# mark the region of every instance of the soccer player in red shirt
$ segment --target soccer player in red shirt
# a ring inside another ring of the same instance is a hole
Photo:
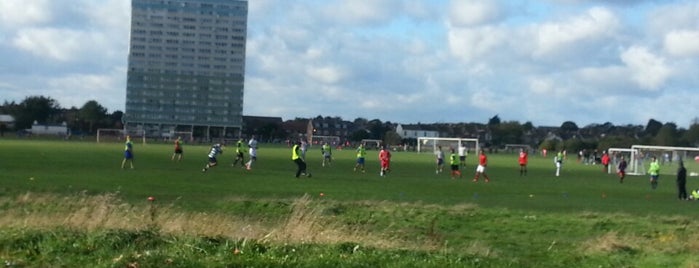
[[[610,158],[610,157],[606,151],[603,151],[603,154],[601,158],[601,162],[603,166],[603,171],[604,173],[608,173],[609,171],[608,167],[611,159]]]
[[[528,157],[528,153],[523,149],[524,148],[520,149],[519,158],[520,172],[520,176],[525,175],[526,177],[527,171]]]
[[[181,161],[183,157],[183,152],[181,142],[182,144],[182,139],[183,138],[179,137],[175,140],[175,143],[174,152],[172,156],[172,160],[174,161],[177,156],[177,161]]]
[[[486,183],[490,181],[489,177],[487,175],[486,171],[487,161],[487,157],[483,149],[480,149],[479,160],[479,164],[476,170],[475,179],[474,177],[473,182],[478,182],[478,180],[481,174],[485,177],[485,181]]]
[[[390,169],[390,162],[391,154],[389,150],[385,147],[382,145],[379,153],[379,157],[381,169],[380,174],[381,176],[385,176]]]

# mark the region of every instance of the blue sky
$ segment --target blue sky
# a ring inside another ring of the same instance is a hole
[[[293,0],[249,0],[249,12],[244,115],[294,117],[337,116],[350,120],[360,117],[401,123],[460,122],[485,122],[495,114],[505,121],[531,122],[538,126],[559,126],[570,119],[581,127],[592,123],[635,124],[645,125],[650,118],[686,127],[699,113],[699,32],[699,1],[545,0],[536,1],[476,0]],[[20,101],[27,95],[45,95],[56,99],[64,107],[81,106],[88,100],[96,100],[111,111],[124,110],[130,14],[130,0],[1,0],[0,5],[0,96],[0,101]]]

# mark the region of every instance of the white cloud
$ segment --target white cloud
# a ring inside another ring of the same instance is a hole
[[[37,28],[29,28],[18,33],[12,42],[15,47],[33,54],[40,57],[45,57],[61,61],[69,61],[79,53],[84,42],[88,40],[85,32],[69,29]]]
[[[671,68],[666,64],[664,59],[651,53],[647,48],[634,46],[624,51],[620,56],[622,60],[630,70],[631,79],[641,88],[653,91],[659,90],[670,76],[672,73]]]
[[[535,45],[534,55],[539,56],[551,54],[583,45],[588,42],[613,37],[619,27],[619,20],[609,9],[601,7],[597,7],[588,10],[585,14],[579,16],[573,17],[566,21],[545,23],[536,27],[533,34]]]
[[[450,28],[448,35],[448,43],[450,51],[453,55],[462,60],[468,62],[493,52],[498,46],[503,44],[508,38],[506,31],[500,28],[489,26],[481,26],[483,27],[463,28]]]
[[[553,94],[554,90],[555,90],[554,83],[551,79],[543,77],[533,77],[528,79],[528,84],[529,88],[533,93],[543,95],[548,95]]]
[[[313,79],[322,83],[327,84],[334,84],[339,82],[345,76],[345,72],[340,68],[333,66],[325,66],[323,67],[310,67],[306,69],[306,74]]]
[[[337,21],[352,25],[372,26],[373,27],[386,23],[392,19],[392,14],[397,11],[396,8],[396,0],[379,0],[365,1],[343,0],[339,0],[339,3],[329,3],[324,8],[324,14],[329,21]]]
[[[670,54],[674,56],[681,57],[695,57],[699,56],[699,31],[683,30],[677,30],[669,33],[665,36],[664,41],[664,46],[666,51]]]
[[[499,19],[502,12],[496,1],[488,0],[452,0],[449,9],[449,21],[452,26],[456,27],[475,26],[493,22]]]
[[[26,26],[30,26],[47,22],[52,18],[50,10],[49,0],[2,0],[0,3],[0,28],[13,29]]]

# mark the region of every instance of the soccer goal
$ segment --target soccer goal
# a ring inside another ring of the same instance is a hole
[[[172,134],[171,138],[173,139],[177,139],[179,136],[183,141],[192,142],[194,141],[193,131],[173,131]]]
[[[476,153],[480,148],[478,139],[470,138],[451,138],[429,137],[419,137],[417,140],[417,153],[426,152],[432,153],[436,151],[440,145],[444,150],[451,148],[456,150],[462,145],[466,147],[467,151]]]
[[[124,133],[123,129],[97,129],[96,140],[98,143],[103,142],[119,142],[124,141]]]
[[[661,165],[660,172],[661,175],[676,175],[679,161],[682,160],[689,176],[699,176],[699,148],[693,147],[678,147],[664,146],[642,145],[632,145],[631,158],[629,162],[629,172],[645,175],[647,171],[650,161],[652,161],[652,157],[656,157]]]
[[[534,153],[531,146],[526,144],[506,144],[504,150],[509,153],[519,153],[521,149],[522,149],[529,154]]]
[[[340,137],[338,136],[329,136],[313,135],[311,139],[312,139],[312,146],[317,145],[321,145],[325,143],[327,143],[332,146],[336,146],[340,144]]]
[[[626,175],[643,175],[643,173],[636,173],[644,169],[637,167],[632,167],[631,161],[636,151],[635,149],[627,148],[608,148],[607,152],[611,159],[609,168],[608,169],[608,173],[612,174],[618,172],[617,166],[621,161],[622,156],[627,163]]]
[[[366,148],[370,149],[374,149],[379,148],[379,147],[383,141],[382,140],[372,139],[362,139],[360,144],[364,144]]]

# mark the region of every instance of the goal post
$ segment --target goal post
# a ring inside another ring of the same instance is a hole
[[[382,140],[374,139],[362,139],[361,142],[366,148],[371,148],[375,149],[380,147],[380,146],[383,142]]]
[[[311,146],[317,145],[321,145],[325,143],[327,143],[332,146],[336,146],[340,145],[340,137],[338,136],[328,136],[318,135],[314,135],[311,137],[312,143],[311,141]]]
[[[699,148],[695,147],[678,147],[666,146],[644,145],[632,145],[631,160],[630,158],[629,165],[630,171],[641,175],[645,175],[649,164],[653,157],[656,157],[661,165],[660,172],[661,175],[676,175],[678,167],[678,162],[682,160],[689,176],[699,176]]]
[[[471,151],[476,152],[480,149],[479,144],[479,140],[474,138],[453,138],[431,137],[418,137],[417,142],[417,152],[419,153],[427,151],[431,153],[437,150],[438,145],[439,146],[456,149],[459,147],[463,146],[467,148],[467,151]]]
[[[97,129],[96,140],[97,143],[104,142],[111,142],[122,141],[124,136],[124,130],[122,129],[109,129],[99,128],[101,129]]]
[[[610,166],[608,169],[608,173],[611,174],[618,172],[617,168],[619,163],[621,162],[621,157],[624,157],[624,161],[625,159],[627,163],[626,175],[643,175],[643,173],[638,173],[644,169],[637,166],[632,166],[637,164],[635,163],[632,164],[632,160],[636,152],[636,149],[628,148],[608,148],[607,152],[610,158]]]

